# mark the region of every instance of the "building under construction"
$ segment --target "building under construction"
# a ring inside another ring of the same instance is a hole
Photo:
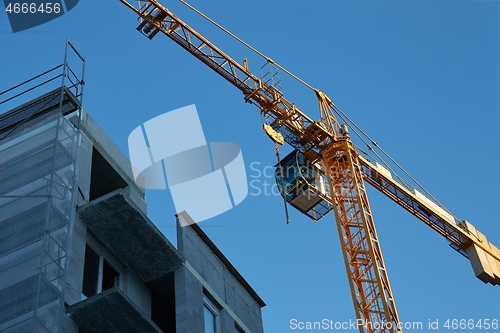
[[[263,332],[261,309],[265,304],[250,286],[186,212],[177,215],[177,248],[159,231],[147,216],[143,190],[134,183],[130,162],[82,108],[83,86],[83,69],[80,77],[68,66],[66,58],[63,64],[41,75],[44,84],[35,85],[32,80],[3,92],[14,96],[3,100],[15,103],[33,89],[44,90],[43,94],[0,115],[0,332],[197,332],[202,333],[223,332]],[[84,64],[84,60],[68,41],[66,54],[71,53]],[[52,90],[49,82],[59,82],[63,81]]]
[[[65,62],[45,75],[62,68],[62,86],[4,114],[0,122],[0,331],[59,331],[59,327],[86,332],[104,332],[161,330],[171,332],[262,331],[260,310],[264,303],[196,225],[180,228],[178,235],[178,249],[174,248],[147,218],[143,190],[134,183],[130,163],[82,109],[83,82]],[[475,276],[485,283],[500,285],[500,249],[469,222],[456,216],[442,204],[323,92],[298,77],[184,1],[183,3],[257,54],[270,70],[259,76],[250,70],[248,57],[241,64],[165,7],[157,0],[118,0],[134,13],[139,22],[136,29],[149,39],[163,35],[219,75],[243,95],[245,102],[255,105],[262,118],[264,130],[273,142],[278,159],[276,180],[283,199],[288,222],[288,204],[316,222],[329,212],[333,213],[355,314],[362,333],[403,332],[368,197],[367,183],[443,237],[451,248],[470,261]],[[317,98],[320,117],[315,121],[282,91],[279,70],[304,85]],[[294,150],[281,160],[279,147],[285,143]],[[184,213],[177,218],[184,224],[195,223]],[[6,102],[24,93],[12,93],[19,85],[0,94],[14,94]],[[353,139],[366,146],[366,152]],[[53,81],[51,77],[37,87]],[[225,175],[224,185],[229,184]]]

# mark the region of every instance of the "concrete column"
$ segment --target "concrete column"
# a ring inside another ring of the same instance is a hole
[[[204,333],[204,324],[203,315],[204,311],[203,306],[203,287],[187,269],[186,267],[182,267],[175,271],[175,292],[176,314],[176,321],[177,333]]]

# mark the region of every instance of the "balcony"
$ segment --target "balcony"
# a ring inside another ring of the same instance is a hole
[[[67,311],[78,326],[80,330],[90,333],[111,332],[122,333],[161,333],[162,331],[149,319],[144,317],[139,309],[130,298],[125,295],[119,288],[115,287],[110,289],[70,306]]]
[[[78,210],[78,214],[87,226],[89,231],[125,266],[130,266],[144,283],[148,283],[165,276],[183,265],[183,260],[177,250],[140,209],[128,198],[124,194],[123,190],[119,189],[89,203]]]

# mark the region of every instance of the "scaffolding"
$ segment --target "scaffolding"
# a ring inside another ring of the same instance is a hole
[[[0,96],[11,95],[0,103],[12,102],[38,88],[47,90],[60,77],[63,84],[49,92],[12,110],[0,115],[0,332],[61,332],[68,265],[78,189],[78,156],[81,137],[79,128],[82,106],[85,60],[68,40],[63,64],[3,92]],[[68,56],[74,56],[82,63],[81,74],[77,75],[68,65]]]

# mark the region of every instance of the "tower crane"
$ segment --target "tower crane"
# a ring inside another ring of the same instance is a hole
[[[343,120],[350,120],[324,92],[313,88],[319,101],[320,119],[316,121],[312,119],[286,98],[279,88],[270,81],[266,81],[251,72],[246,61],[241,65],[155,0],[139,0],[135,6],[128,0],[119,0],[139,16],[138,30],[151,40],[161,32],[243,92],[245,101],[256,105],[266,121],[265,130],[277,145],[285,142],[296,150],[281,161],[277,182],[286,201],[311,218],[316,221],[333,209],[334,213],[353,302],[357,319],[367,324],[359,326],[360,332],[402,332],[396,307],[366,191],[366,182],[384,194],[441,235],[449,242],[451,247],[470,260],[475,275],[485,283],[500,285],[500,250],[494,245],[468,221],[458,219],[435,200],[409,186],[387,168],[362,156],[351,140],[348,127],[340,124],[336,115]],[[267,62],[273,65],[275,61],[266,57]],[[379,148],[372,139],[371,144]]]

